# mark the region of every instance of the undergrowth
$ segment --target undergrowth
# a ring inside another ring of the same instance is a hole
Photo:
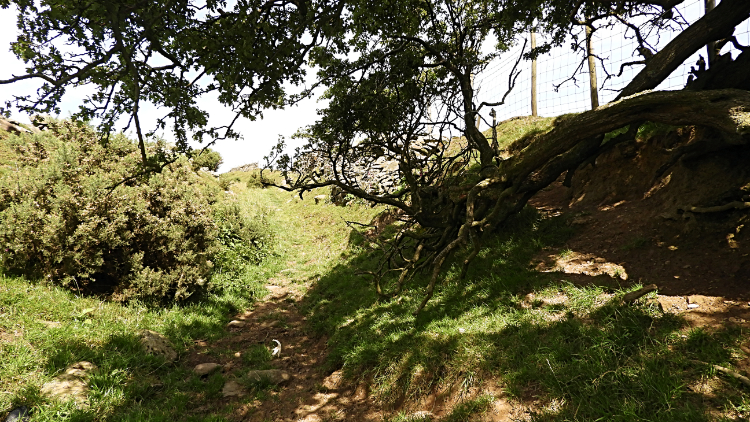
[[[623,306],[618,298],[628,291],[595,286],[580,287],[564,280],[564,276],[537,272],[528,264],[541,249],[563,243],[571,231],[562,217],[544,217],[528,208],[503,227],[498,235],[478,256],[464,281],[459,279],[459,255],[424,311],[416,317],[411,314],[423,296],[428,276],[417,277],[399,297],[379,301],[367,277],[357,274],[372,267],[378,254],[360,248],[351,261],[325,274],[305,299],[310,323],[315,332],[330,336],[329,370],[340,368],[354,382],[370,382],[370,391],[378,400],[397,411],[403,403],[413,403],[449,388],[457,401],[472,399],[472,391],[489,386],[504,390],[504,399],[527,407],[533,421],[600,420],[710,421],[707,411],[712,408],[735,409],[728,413],[746,418],[748,397],[731,379],[721,383],[720,394],[708,399],[686,388],[711,374],[709,368],[691,363],[692,359],[731,367],[737,359],[736,349],[743,340],[743,330],[729,326],[712,334],[688,330],[681,318],[662,312],[653,300],[643,300],[632,306]],[[480,420],[480,410],[474,416],[456,420]],[[363,244],[354,234],[353,244]]]
[[[626,307],[618,299],[633,287],[620,290],[593,285],[582,287],[568,282],[562,274],[536,272],[529,262],[546,248],[563,246],[572,230],[563,217],[546,217],[529,208],[507,222],[476,258],[465,279],[459,279],[459,265],[466,251],[457,253],[427,307],[416,318],[412,313],[423,297],[428,275],[417,275],[397,297],[379,301],[366,270],[372,270],[380,257],[374,242],[346,225],[345,221],[369,222],[383,207],[315,205],[311,197],[325,192],[309,192],[305,199],[278,190],[258,189],[250,174],[228,174],[229,202],[214,218],[241,213],[262,224],[237,231],[236,223],[222,225],[221,243],[232,250],[235,242],[269,242],[273,247],[261,257],[240,249],[218,255],[211,274],[213,286],[202,300],[166,307],[154,307],[139,301],[116,303],[68,291],[48,283],[5,275],[0,280],[0,415],[20,404],[33,408],[32,421],[173,421],[229,421],[234,410],[257,400],[273,400],[273,386],[249,384],[252,395],[220,406],[224,376],[219,372],[201,380],[182,363],[172,364],[145,354],[138,343],[138,331],[148,328],[165,334],[184,357],[198,342],[214,342],[228,335],[225,325],[238,311],[251,308],[272,277],[285,277],[304,297],[302,305],[311,335],[327,336],[329,354],[324,371],[342,369],[350,382],[368,382],[371,396],[392,411],[385,419],[392,422],[414,420],[410,406],[432,395],[443,394],[456,404],[440,421],[476,421],[493,414],[497,401],[507,401],[523,410],[523,416],[535,421],[677,421],[746,420],[750,415],[750,395],[737,381],[724,377],[702,362],[734,368],[745,356],[740,347],[748,335],[741,326],[727,325],[714,330],[691,329],[680,317],[665,313],[648,296]],[[40,395],[40,386],[80,359],[96,363],[101,369],[92,380],[89,406],[79,409],[68,403],[57,403]],[[258,369],[269,368],[269,349],[251,344],[243,354],[243,364]],[[715,380],[711,394],[690,387],[708,379]]]

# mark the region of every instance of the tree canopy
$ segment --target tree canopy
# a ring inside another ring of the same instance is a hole
[[[430,296],[446,259],[462,245],[472,244],[465,268],[482,247],[482,239],[524,206],[530,197],[566,172],[568,180],[578,167],[617,143],[632,140],[640,125],[647,120],[672,124],[706,126],[713,135],[696,149],[714,150],[748,143],[745,114],[750,107],[749,52],[732,35],[736,26],[750,17],[750,1],[725,0],[656,52],[648,39],[679,25],[673,9],[683,0],[479,0],[455,2],[451,0],[323,1],[172,1],[160,4],[127,0],[108,2],[90,0],[73,2],[47,1],[40,4],[18,0],[20,36],[12,48],[30,66],[27,74],[0,80],[0,84],[36,77],[46,82],[36,95],[15,100],[21,109],[53,109],[69,86],[92,83],[98,91],[82,105],[80,117],[102,117],[103,130],[110,130],[118,115],[129,115],[142,142],[139,114],[139,102],[146,100],[169,110],[159,124],[162,128],[170,118],[181,146],[186,146],[188,136],[237,137],[231,126],[206,128],[207,113],[199,107],[199,97],[214,92],[240,116],[254,118],[266,108],[281,107],[311,92],[285,93],[284,83],[300,84],[305,76],[304,63],[318,68],[318,84],[326,86],[329,103],[316,123],[299,133],[308,143],[293,156],[280,156],[281,144],[273,158],[288,177],[287,189],[303,191],[327,185],[357,197],[402,209],[405,223],[387,250],[381,273],[374,274],[377,286],[385,273],[398,271],[398,290],[416,270],[431,268],[432,278],[422,308]],[[576,116],[560,119],[552,130],[518,142],[513,155],[501,150],[476,127],[482,109],[501,106],[512,92],[517,75],[516,66],[508,76],[509,90],[500,98],[478,104],[472,78],[499,55],[515,63],[543,53],[571,37],[578,46],[598,28],[617,26],[634,33],[640,46],[642,69],[622,91],[616,102]],[[720,56],[686,91],[643,93],[655,87],[691,55],[711,42],[732,43],[743,52],[735,59]],[[383,158],[397,163],[400,185],[390,191],[373,191],[356,179],[356,169]],[[516,57],[505,57],[520,34],[533,29],[546,35],[547,42]],[[627,127],[622,135],[603,143],[606,132]]]

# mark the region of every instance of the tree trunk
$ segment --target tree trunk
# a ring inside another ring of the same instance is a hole
[[[620,99],[647,90],[654,89],[695,52],[705,47],[710,41],[714,41],[731,36],[735,27],[750,17],[750,0],[723,0],[720,4],[696,22],[683,31],[664,48],[648,60],[646,65],[623,90],[616,99]]]

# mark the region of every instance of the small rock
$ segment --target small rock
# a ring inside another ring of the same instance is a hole
[[[40,391],[44,395],[64,401],[73,400],[79,405],[86,403],[89,388],[86,381],[91,372],[96,369],[96,365],[86,361],[82,361],[74,364],[66,368],[65,372],[59,375],[52,380],[43,385]]]
[[[273,369],[269,370],[252,370],[247,373],[247,377],[251,380],[256,382],[267,381],[275,385],[280,385],[290,380],[291,380],[291,375],[285,371],[277,369]]]
[[[222,390],[223,397],[231,397],[245,395],[246,393],[242,385],[235,381],[227,381],[224,386]]]
[[[245,326],[246,324],[245,322],[238,320],[231,320],[227,325],[228,328],[240,328]]]
[[[167,338],[157,332],[149,330],[144,330],[141,334],[141,342],[147,353],[162,356],[167,360],[172,362],[176,360],[178,355]]]
[[[97,367],[93,363],[86,361],[82,361],[71,365],[66,368],[65,374],[74,376],[80,378],[86,378],[90,372],[94,371]]]
[[[431,412],[427,411],[417,411],[408,416],[407,419],[409,421],[425,420],[425,419],[429,420],[433,420],[434,416],[435,415]]]
[[[687,305],[687,308],[690,309],[694,309],[699,307],[699,305],[695,303],[691,303]]]
[[[321,202],[325,202],[328,196],[326,195],[318,195],[314,197],[315,204],[319,204]]]
[[[4,422],[25,422],[29,420],[28,409],[24,406],[20,406],[9,413],[6,418]]]
[[[208,375],[222,368],[222,365],[215,363],[203,363],[195,366],[193,372],[200,376]]]

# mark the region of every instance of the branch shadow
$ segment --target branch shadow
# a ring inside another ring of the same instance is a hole
[[[746,336],[744,328],[729,323],[711,330],[691,329],[682,317],[662,311],[654,300],[643,300],[633,305],[623,305],[619,298],[625,292],[605,279],[593,278],[587,286],[575,286],[559,274],[539,273],[528,263],[541,249],[562,243],[570,232],[563,219],[546,218],[528,210],[509,223],[477,258],[464,280],[459,280],[461,256],[455,257],[432,301],[416,318],[412,314],[423,293],[428,277],[418,275],[400,296],[385,300],[377,298],[368,279],[356,274],[362,269],[372,269],[377,256],[365,252],[321,277],[302,301],[312,330],[330,336],[326,372],[342,368],[345,376],[354,381],[371,380],[370,393],[394,413],[406,410],[435,410],[435,396],[445,395],[444,386],[458,386],[459,397],[474,398],[489,386],[500,387],[502,398],[521,406],[529,419],[544,421],[583,420],[657,420],[661,421],[706,420],[745,420],[750,397],[735,379],[718,378],[711,368],[693,361],[732,366],[742,359],[738,351]],[[541,299],[529,303],[524,297],[531,294]],[[415,409],[431,402],[433,409]],[[711,380],[711,389],[698,388]]]

